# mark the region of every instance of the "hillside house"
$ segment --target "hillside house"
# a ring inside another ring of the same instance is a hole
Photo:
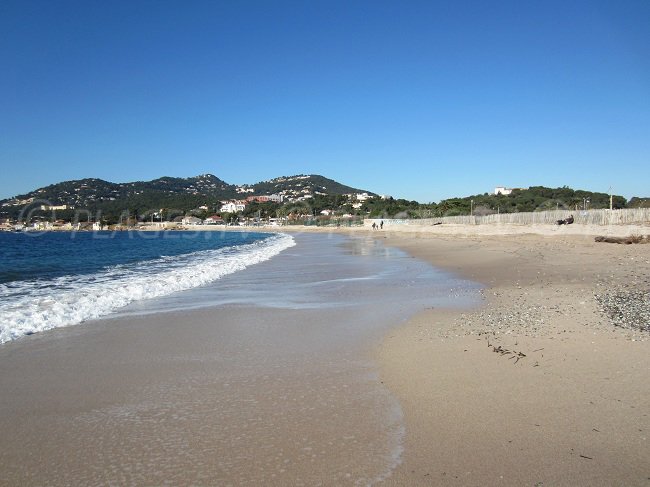
[[[247,202],[258,202],[262,203],[270,201],[269,200],[269,196],[267,195],[259,195],[255,196],[248,196],[246,199]]]
[[[40,205],[40,210],[45,211],[49,211],[62,210],[73,209],[67,205]]]
[[[254,202],[254,201],[262,203],[266,202],[270,202],[281,203],[284,199],[282,195],[276,194],[270,195],[256,195],[248,196],[246,199],[247,202]]]
[[[499,187],[495,187],[494,194],[495,195],[500,195],[498,194],[505,195],[510,195],[515,190],[525,190],[529,188],[513,188]]]
[[[246,207],[246,201],[235,200],[233,201],[222,202],[222,205],[219,212],[234,213],[244,211]]]

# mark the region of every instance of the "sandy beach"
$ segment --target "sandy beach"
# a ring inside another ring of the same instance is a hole
[[[301,246],[201,291],[200,300],[222,305],[115,318],[44,332],[1,347],[0,410],[2,485],[276,485],[645,486],[650,484],[650,387],[649,320],[650,245],[620,245],[594,242],[593,235],[529,234],[524,227],[507,235],[449,234],[356,228],[337,231],[357,238],[347,241],[325,229],[295,229]],[[431,273],[431,294],[417,295],[413,284]],[[398,274],[381,277],[390,265]]]
[[[650,245],[623,245],[595,243],[592,236],[503,235],[444,236],[421,233],[387,232],[375,236],[408,251],[411,255],[484,284],[482,307],[462,312],[431,308],[388,334],[378,351],[382,380],[397,397],[405,413],[406,433],[402,462],[385,485],[638,486],[650,485],[650,344],[648,333],[627,325],[649,324]],[[602,312],[603,306],[611,311],[613,318]]]
[[[41,332],[0,345],[0,485],[371,485],[389,476],[400,461],[404,431],[401,406],[380,380],[372,349],[389,329],[431,304],[464,306],[478,302],[476,285],[442,272],[366,235],[352,240],[339,235],[293,235],[297,244],[273,258],[194,289],[136,303],[106,318]]]

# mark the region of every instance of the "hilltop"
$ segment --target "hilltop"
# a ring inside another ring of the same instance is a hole
[[[62,217],[66,218],[65,211],[86,210],[93,215],[99,213],[110,220],[126,210],[135,215],[142,215],[164,208],[173,209],[178,212],[187,212],[199,208],[215,212],[222,201],[257,195],[277,195],[282,201],[295,202],[317,197],[330,197],[348,194],[365,193],[375,195],[365,190],[351,187],[320,175],[304,175],[284,176],[252,184],[238,185],[230,184],[209,173],[188,178],[162,177],[149,181],[139,181],[123,183],[115,183],[95,178],[66,181],[36,189],[31,192],[0,201],[0,213],[3,218],[15,218],[27,212],[32,214],[43,208],[53,208],[62,213]]]

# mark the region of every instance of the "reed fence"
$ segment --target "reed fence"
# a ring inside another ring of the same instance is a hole
[[[382,220],[386,225],[409,225],[426,226],[438,224],[481,225],[506,224],[519,225],[554,224],[559,220],[563,220],[572,215],[574,219],[574,224],[597,225],[650,224],[650,208],[636,208],[634,209],[619,209],[615,210],[603,209],[596,209],[584,211],[556,210],[533,212],[507,213],[484,215],[468,215],[421,219],[365,219],[365,225],[379,224]]]

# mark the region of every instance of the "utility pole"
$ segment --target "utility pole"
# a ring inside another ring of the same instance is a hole
[[[610,212],[613,208],[613,200],[612,187],[611,185],[609,189],[610,203]]]

